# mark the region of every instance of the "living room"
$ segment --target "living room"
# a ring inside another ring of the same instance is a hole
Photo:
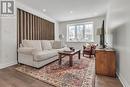
[[[63,0],[56,0],[52,1],[48,0],[38,0],[40,1],[32,0],[0,0],[1,5],[0,24],[0,85],[3,87],[56,87],[118,87],[130,87],[130,78],[129,73],[130,69],[127,67],[130,67],[129,60],[129,51],[130,43],[129,39],[130,17],[129,0],[76,0],[78,1],[70,0],[69,1]],[[99,58],[103,56],[98,56],[98,52],[105,53],[102,50],[108,53],[113,53],[108,55],[110,58],[106,61],[101,63],[97,62],[98,59],[104,61],[105,58]],[[96,46],[93,54],[91,49],[90,44]],[[44,55],[40,55],[43,54],[37,52],[43,50]],[[100,73],[100,70],[104,67],[102,66],[106,67]],[[103,35],[100,34],[102,30],[104,31]],[[107,71],[113,74],[108,75]],[[26,48],[33,46],[35,48]],[[9,10],[7,9],[6,10],[3,8],[10,8]],[[30,50],[33,51],[30,54]],[[47,59],[48,56],[51,59]],[[86,47],[84,50],[84,45]],[[44,61],[42,61],[44,57]],[[107,64],[109,65],[102,65]],[[85,56],[82,55],[85,54]]]

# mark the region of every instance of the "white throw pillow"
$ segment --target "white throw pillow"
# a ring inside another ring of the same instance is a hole
[[[22,45],[23,43],[23,47],[30,47],[34,48],[39,51],[42,51],[41,41],[39,40],[23,40]]]
[[[54,41],[52,47],[54,49],[58,49],[62,48],[62,46],[61,41]]]
[[[89,43],[87,43],[85,44],[86,48],[91,48],[91,44]]]
[[[46,40],[42,40],[42,46],[43,50],[51,50],[52,48],[51,42]]]

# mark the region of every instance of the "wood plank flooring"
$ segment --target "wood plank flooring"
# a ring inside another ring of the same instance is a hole
[[[55,87],[51,85],[36,79],[32,77],[22,73],[15,70],[14,67],[7,67],[9,68],[1,69],[0,72],[0,87]],[[123,87],[118,79],[113,78],[109,77],[101,76],[96,76],[96,78],[95,87]]]

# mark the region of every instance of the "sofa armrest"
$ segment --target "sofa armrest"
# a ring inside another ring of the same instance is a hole
[[[35,48],[27,47],[21,47],[18,49],[18,53],[29,55],[32,55],[33,53],[36,49]]]

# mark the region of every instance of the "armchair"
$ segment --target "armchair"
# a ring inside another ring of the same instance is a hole
[[[95,57],[95,50],[97,46],[97,44],[89,44],[89,46],[83,46],[83,56],[88,55],[89,55],[89,58],[91,58],[93,54]]]

